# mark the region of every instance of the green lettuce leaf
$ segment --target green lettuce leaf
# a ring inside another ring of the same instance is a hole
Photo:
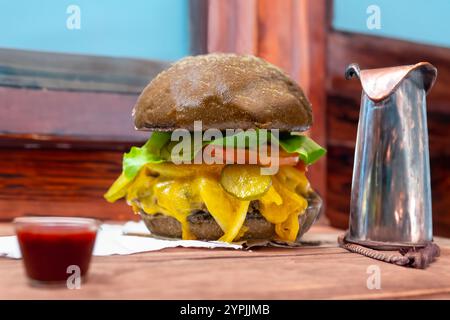
[[[288,153],[297,153],[302,161],[307,165],[313,164],[315,162],[325,154],[326,150],[315,142],[310,138],[306,136],[292,133],[290,135],[281,137],[279,141],[280,146]]]
[[[124,154],[123,161],[123,172],[126,178],[133,179],[144,165],[148,163],[160,163],[169,159],[164,159],[161,155],[161,149],[170,141],[171,133],[169,132],[153,132],[149,140],[141,147],[132,147],[128,153]]]
[[[169,132],[154,132],[146,143],[141,147],[132,147],[129,152],[124,154],[123,159],[123,164],[122,173],[109,189],[104,196],[107,201],[112,202],[125,196],[128,187],[143,166],[148,163],[158,163],[168,160],[161,157],[161,149],[170,141],[171,133]]]
[[[104,196],[108,201],[112,202],[124,196],[129,185],[140,171],[143,166],[149,163],[159,163],[171,160],[171,150],[178,142],[171,141],[171,132],[153,132],[148,141],[141,147],[132,147],[128,153],[124,154],[123,161],[123,169],[122,173]],[[267,135],[267,143],[273,142],[277,141],[283,150],[289,153],[297,153],[302,161],[307,165],[309,165],[315,162],[327,152],[327,151],[307,136],[292,133],[290,134],[282,134],[278,139],[271,134]],[[231,145],[235,148],[249,148],[250,145],[256,145],[260,132],[258,130],[247,132],[243,131],[231,136],[226,136],[222,138],[211,141],[203,141],[202,147],[209,144],[226,147]],[[191,154],[183,156],[184,160],[192,160],[201,149],[192,148]]]
[[[326,150],[307,136],[301,135],[295,133],[283,134],[278,139],[273,135],[269,133],[267,136],[267,145],[272,141],[277,141],[283,150],[289,153],[297,153],[302,161],[307,165],[314,163],[326,153]],[[248,148],[249,144],[256,147],[259,138],[260,130],[255,130],[257,131],[240,132],[234,135],[221,138],[208,143],[215,145],[226,147],[228,145],[234,146],[234,148]]]

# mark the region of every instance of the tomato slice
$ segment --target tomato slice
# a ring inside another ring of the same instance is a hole
[[[256,164],[268,166],[268,164],[262,162],[257,151],[258,150],[248,149],[233,149],[229,150],[221,146],[210,146],[213,148],[211,152],[211,156],[216,158],[224,163],[228,163],[230,162],[234,163],[237,161],[237,157],[238,153],[243,152],[245,156],[245,164],[250,164],[250,159],[256,159],[257,163]],[[299,166],[299,169],[304,168],[303,162],[299,161],[298,155],[293,153],[288,153],[283,150],[279,150],[279,166]],[[270,158],[270,147],[268,147],[268,154]],[[223,152],[218,152],[221,150]]]
[[[304,167],[304,165],[302,161],[300,161],[298,155],[293,153],[288,153],[284,151],[281,151],[279,155],[279,165],[282,166],[284,165],[289,166],[298,166],[300,165]]]
[[[308,167],[304,164],[304,162],[299,160],[297,164],[294,167],[300,171],[306,172]]]

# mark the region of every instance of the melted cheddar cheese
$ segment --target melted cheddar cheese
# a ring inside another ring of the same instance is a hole
[[[246,228],[243,226],[249,206],[250,201],[239,200],[225,191],[219,181],[222,165],[176,165],[169,163],[149,164],[142,168],[138,175],[127,188],[126,195],[127,202],[131,205],[137,214],[141,209],[148,215],[159,213],[178,219],[182,227],[182,239],[195,239],[190,232],[187,218],[193,210],[207,210],[213,217],[224,233],[219,241],[231,242],[237,240],[245,234]],[[304,213],[308,204],[305,198],[300,195],[309,192],[309,183],[305,176],[305,173],[294,168],[282,166],[276,176],[272,176],[272,185],[267,192],[257,199],[260,203],[259,209],[264,218],[275,225],[275,232],[280,239],[288,241],[295,241],[299,230],[298,216]]]

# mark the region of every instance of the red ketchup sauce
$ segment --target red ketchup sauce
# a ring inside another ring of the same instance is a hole
[[[42,282],[59,282],[66,281],[73,272],[74,267],[68,268],[70,266],[78,266],[82,278],[87,273],[89,266],[96,237],[98,225],[96,220],[79,218],[33,217],[24,217],[15,219],[16,232],[26,271],[29,278]]]

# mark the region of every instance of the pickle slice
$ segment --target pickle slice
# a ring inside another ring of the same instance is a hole
[[[268,175],[261,175],[260,166],[254,165],[235,165],[231,164],[224,167],[222,171],[220,181],[223,188],[232,195],[241,200],[255,200],[259,198],[267,192],[272,184],[272,178]]]

